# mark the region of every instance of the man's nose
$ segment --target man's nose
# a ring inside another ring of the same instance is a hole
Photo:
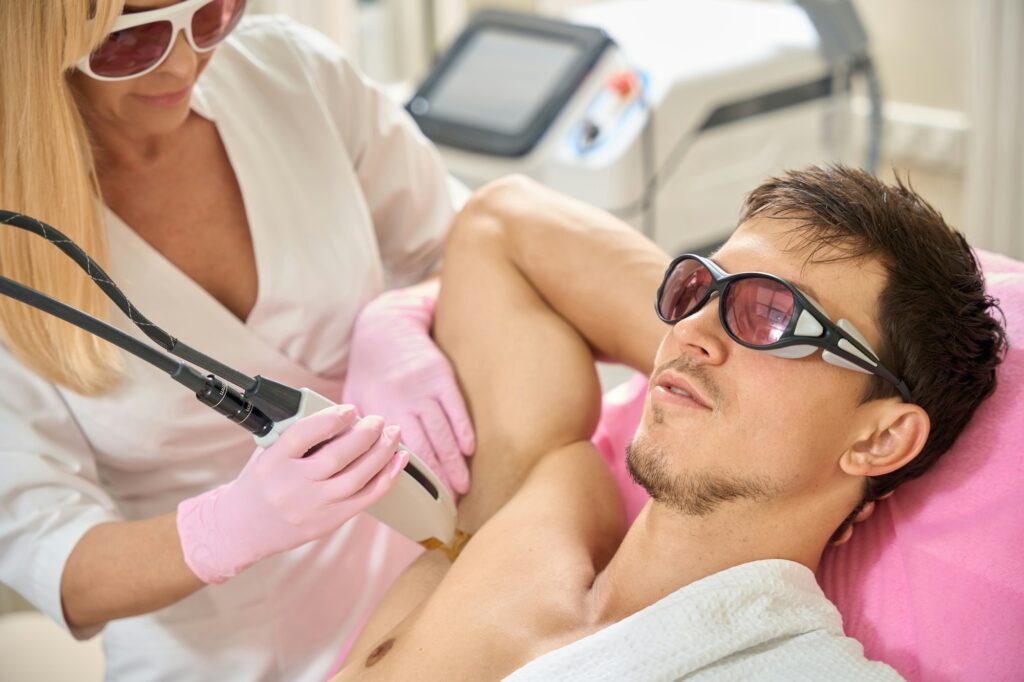
[[[721,365],[727,358],[729,339],[719,320],[719,294],[714,294],[700,310],[675,324],[672,330],[672,338],[681,355],[685,354],[702,364],[709,365]]]

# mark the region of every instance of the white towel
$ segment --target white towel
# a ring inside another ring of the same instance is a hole
[[[788,560],[762,560],[736,566],[687,585],[648,607],[596,633],[536,659],[506,678],[510,682],[538,680],[751,680],[827,680],[888,681],[902,679],[890,666],[865,659],[860,643],[843,635],[840,613],[826,598],[807,567]]]

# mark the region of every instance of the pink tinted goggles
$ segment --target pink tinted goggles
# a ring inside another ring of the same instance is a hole
[[[670,263],[656,297],[656,310],[660,320],[673,325],[699,311],[715,292],[719,295],[719,315],[722,326],[732,339],[746,347],[793,359],[809,356],[821,347],[824,361],[840,367],[875,375],[894,385],[905,402],[912,402],[908,384],[882,365],[877,355],[852,323],[843,318],[834,324],[816,302],[784,279],[767,273],[748,273],[728,274],[713,261],[694,254],[683,254]]]
[[[80,71],[98,80],[115,81],[139,77],[157,68],[169,54],[179,32],[184,31],[189,44],[196,52],[207,52],[223,41],[243,16],[246,0],[185,0],[179,3],[153,10],[123,15],[116,20],[110,34],[94,52],[81,60],[76,66]]]

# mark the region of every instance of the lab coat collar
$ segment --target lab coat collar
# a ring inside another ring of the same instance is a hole
[[[105,206],[104,211],[109,234],[111,275],[122,287],[138,310],[162,310],[160,325],[173,334],[194,344],[196,348],[242,371],[252,374],[262,373],[293,385],[308,387],[326,396],[341,396],[341,379],[337,377],[323,377],[307,367],[301,359],[292,358],[261,334],[260,324],[250,312],[249,322],[241,321],[207,291],[138,234],[111,209]],[[148,344],[148,342],[131,323],[125,323],[124,316],[112,308],[110,314],[119,321],[114,324]],[[257,267],[261,281],[269,280],[267,267],[257,260]],[[256,242],[260,236],[253,234]]]

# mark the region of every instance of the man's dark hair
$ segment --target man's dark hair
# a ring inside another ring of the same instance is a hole
[[[802,220],[794,235],[797,250],[808,250],[808,262],[831,262],[851,259],[878,258],[888,278],[879,297],[877,324],[881,332],[881,347],[875,349],[882,363],[909,384],[913,401],[930,416],[931,430],[920,454],[904,467],[888,474],[868,479],[865,500],[874,500],[928,470],[953,444],[978,407],[995,389],[996,369],[1007,349],[1004,327],[994,316],[999,303],[987,295],[979,263],[964,237],[949,226],[938,212],[899,178],[892,186],[865,172],[841,166],[792,171],[766,181],[748,195],[741,213],[741,222],[756,216]],[[899,395],[893,385],[875,376],[862,402]]]

